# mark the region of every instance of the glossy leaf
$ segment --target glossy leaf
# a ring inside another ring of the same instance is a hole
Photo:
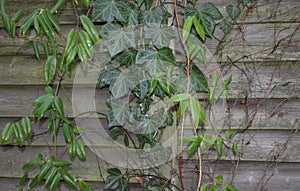
[[[166,13],[166,12],[163,7],[158,6],[156,7],[155,7],[149,10],[144,10],[142,13],[142,20],[143,24],[161,24],[163,22],[164,16]]]
[[[22,127],[26,137],[29,138],[31,138],[32,134],[32,124],[29,118],[27,117],[23,117],[21,120]]]
[[[86,155],[83,143],[81,142],[83,141],[77,140],[76,141],[76,150],[77,156],[78,156],[80,160],[85,161],[86,159]]]
[[[226,130],[226,137],[227,139],[231,139],[232,136],[234,132],[234,130]]]
[[[99,41],[99,36],[98,31],[97,31],[95,26],[92,22],[87,16],[83,15],[81,15],[80,18],[82,24],[85,30],[86,30],[90,37],[93,42],[96,43]],[[94,8],[93,11],[95,8],[94,6]]]
[[[22,187],[24,184],[28,179],[28,175],[29,174],[25,173],[20,180],[18,186]]]
[[[59,168],[59,171],[65,183],[70,187],[75,190],[79,190],[78,189],[77,187],[74,179],[69,172],[62,168]]]
[[[1,11],[1,15],[3,26],[4,24],[5,30],[8,32],[6,33],[11,33],[11,22],[6,12],[5,11]]]
[[[57,168],[53,167],[49,172],[49,173],[46,178],[44,187],[46,188],[50,186],[50,185],[53,181],[53,180],[56,175],[58,171],[57,172]]]
[[[52,55],[48,57],[46,62],[45,69],[45,76],[46,84],[49,85],[52,81],[54,78],[56,73],[56,69],[57,61],[55,56]]]
[[[67,37],[65,49],[64,54],[65,55],[69,54],[69,52],[73,49],[76,44],[77,40],[77,31],[75,29],[71,29]]]
[[[44,164],[43,164],[38,175],[38,179],[41,181],[46,175],[51,168],[51,164],[50,163],[46,163]]]
[[[45,10],[45,15],[49,24],[51,24],[57,33],[60,34],[61,32],[61,28],[59,23],[56,18],[52,15],[48,9]]]
[[[11,123],[7,123],[4,128],[2,132],[1,141],[4,144],[8,143],[12,141],[13,130],[13,126],[12,128],[13,124]]]
[[[20,32],[25,36],[27,33],[29,29],[33,22],[34,18],[38,15],[39,11],[39,9],[34,10],[30,15],[29,15],[24,19],[20,27]]]
[[[33,48],[35,56],[37,60],[40,60],[40,54],[38,45],[38,41],[34,41],[36,40],[32,41]]]
[[[221,157],[223,152],[223,139],[221,138],[217,138],[217,152],[219,157]]]
[[[52,183],[50,185],[50,191],[55,191],[61,179],[61,175],[62,174],[58,173],[54,176]]]
[[[136,58],[138,51],[135,49],[130,49],[130,50],[122,52],[121,54],[117,55],[115,59],[122,65],[125,65],[123,66],[128,67],[134,64],[135,64],[136,60]]]
[[[76,152],[76,145],[77,147],[75,140],[74,138],[70,143],[69,142],[67,148],[68,146],[68,153],[71,160],[73,160],[75,158]]]
[[[25,163],[22,168],[24,170],[26,170],[30,168],[36,164],[35,161],[30,161],[26,163]]]
[[[226,10],[229,16],[232,20],[235,20],[241,13],[241,11],[239,7],[234,5],[228,5],[227,7],[226,5]]]
[[[205,41],[205,31],[203,27],[199,22],[196,17],[193,17],[193,23],[198,35],[199,35],[202,40]]]
[[[66,167],[72,165],[72,163],[68,161],[63,160],[59,160],[55,159],[52,163],[55,167]]]

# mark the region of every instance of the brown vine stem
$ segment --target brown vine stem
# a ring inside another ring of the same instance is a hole
[[[182,32],[181,34],[181,29],[178,12],[177,7],[177,0],[174,0],[174,10],[177,26],[179,30],[179,34],[180,40],[185,52],[187,60],[186,71],[187,69],[187,87],[186,91],[187,93],[189,92],[190,80],[190,59],[188,50],[186,45],[183,39]],[[184,191],[184,184],[182,174],[183,153],[183,142],[184,128],[185,114],[183,114],[182,118],[181,131],[180,136],[180,140],[179,159],[179,175],[181,186],[182,191]]]

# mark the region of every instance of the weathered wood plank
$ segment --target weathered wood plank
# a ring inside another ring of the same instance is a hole
[[[299,0],[287,0],[275,1],[271,3],[267,0],[259,0],[256,4],[252,10],[247,16],[247,19],[245,19],[241,16],[238,22],[293,22],[299,19]],[[11,1],[6,1],[6,8],[8,13],[11,14],[22,8],[26,15],[27,15],[33,10],[37,8],[50,7],[54,5],[56,1],[54,0],[50,0],[46,2],[39,0],[30,1],[28,0],[24,1],[18,0],[13,0]],[[66,24],[75,24],[74,9],[73,11],[72,1],[66,1],[66,3],[61,9],[58,13],[58,18],[61,23]],[[206,2],[212,2],[218,7],[219,7],[223,15],[226,15],[226,10],[225,6],[231,4],[237,4],[237,0],[227,0],[223,1],[213,0],[202,0],[197,3],[196,7],[198,7],[202,4]],[[79,15],[85,13],[88,9],[81,4],[78,5],[77,8]],[[0,21],[0,26],[2,26],[2,21]]]
[[[219,161],[210,164],[206,163],[203,164],[203,171],[205,172],[203,175],[204,182],[208,183],[212,182],[215,177],[219,175],[223,175],[223,183],[229,183],[233,181],[233,185],[239,190],[244,191],[261,191],[265,190],[280,191],[291,191],[300,190],[300,179],[299,175],[300,165],[299,163],[277,163],[277,164],[261,162],[233,162]],[[192,161],[186,161],[184,164],[184,169],[188,172],[183,175],[186,188],[190,188],[191,187],[195,188],[197,183],[197,176],[196,172],[189,172],[189,170],[194,171],[196,164]],[[271,178],[268,180],[269,176]]]
[[[0,191],[16,191],[18,184],[20,179],[14,178],[0,178],[0,183],[1,181],[0,187]],[[98,191],[103,190],[104,184],[103,182],[93,182],[87,181],[87,182],[94,190]],[[59,190],[68,191],[74,191],[74,190],[68,187],[65,183],[61,183],[59,186]],[[130,184],[130,190],[135,191],[140,191],[142,188],[138,185],[140,184]],[[34,191],[45,191],[44,185],[42,184],[38,184],[34,189]]]

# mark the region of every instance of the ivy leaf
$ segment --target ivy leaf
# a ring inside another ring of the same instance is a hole
[[[52,55],[48,57],[45,67],[45,76],[46,84],[49,85],[52,81],[56,73],[56,63],[57,65],[56,57]]]
[[[143,24],[161,24],[164,18],[164,16],[166,13],[166,12],[163,7],[158,6],[156,7],[155,7],[150,10],[146,10],[142,12],[142,20]]]
[[[157,51],[149,48],[143,48],[139,50],[136,59],[136,63],[139,64],[145,64],[145,69],[151,76],[155,76],[159,73],[163,72],[167,72],[168,63],[169,64],[174,64],[175,62],[175,58],[173,53],[171,49],[167,47],[163,48],[162,48]]]
[[[115,127],[109,132],[109,136],[114,140],[116,140],[120,135],[124,135],[124,132],[122,128],[119,127]]]
[[[191,70],[191,74],[190,76],[191,80],[191,84],[195,91],[198,92],[208,92],[208,84],[207,79],[202,71],[195,65],[193,65]]]
[[[240,8],[234,5],[229,5],[227,6],[226,7],[226,11],[231,19],[234,20],[241,14],[241,12]]]
[[[124,22],[126,21],[128,16],[128,12],[130,9],[127,5],[127,4],[122,1],[108,0],[95,0],[93,4],[92,18],[93,22],[101,22],[105,21],[110,22],[114,21],[114,19]]]
[[[141,100],[143,100],[146,96],[148,93],[150,85],[150,82],[148,80],[144,80],[142,81],[133,89],[133,93]]]
[[[205,14],[200,14],[199,18],[200,22],[204,28],[205,32],[205,34],[209,35],[207,36],[212,36],[214,32],[215,28],[215,24],[216,25],[213,19]]]
[[[119,62],[120,64],[126,66],[124,67],[129,67],[131,65],[135,64],[136,58],[138,51],[135,49],[131,49],[127,51],[125,51],[115,57],[115,60]]]
[[[107,173],[109,174],[106,179],[105,181],[104,188],[105,189],[109,189],[113,190],[117,189],[120,185],[120,182],[119,182],[122,177],[121,171],[117,168],[109,168],[111,169],[107,169]]]
[[[105,66],[104,70],[101,70],[99,76],[98,82],[100,87],[101,88],[105,87],[105,86],[113,84],[115,81],[119,76],[121,72],[119,69],[115,68],[110,64]]]
[[[114,98],[120,98],[128,94],[139,82],[139,74],[135,70],[133,67],[133,69],[122,73],[115,81],[110,87],[110,90]]]
[[[220,22],[220,29],[225,33],[223,34],[228,34],[233,28],[233,24],[230,22],[224,20]]]
[[[136,35],[133,27],[129,27],[125,30],[119,30],[111,32],[107,39],[105,43],[106,48],[107,46],[108,51],[111,56],[112,57],[128,48],[135,48],[136,46]]]
[[[123,125],[127,122],[128,122],[132,121],[131,116],[130,109],[127,105],[123,104],[120,100],[115,99],[111,99],[110,103],[111,105],[112,110],[111,112],[112,116],[113,114],[115,119],[118,124]]]
[[[209,3],[206,3],[200,7],[199,11],[203,13],[204,14],[206,14],[215,20],[220,19],[224,18],[223,17],[223,16],[217,7],[212,3],[208,2]]]
[[[131,9],[128,14],[128,23],[127,25],[129,26],[134,25],[138,25],[139,23],[139,16],[140,12],[139,11],[135,9]]]
[[[100,33],[98,34],[102,37],[106,37],[107,36],[112,32],[120,29],[120,26],[118,24],[110,23],[106,23],[106,24],[101,26],[98,32]]]
[[[147,30],[145,32],[145,40],[147,40],[147,42],[152,42],[154,46],[160,49],[164,47],[169,47],[170,43],[171,40],[175,38],[176,39],[178,39],[178,36],[173,29],[169,27],[165,28],[160,27],[156,25],[152,25],[151,27],[147,28]]]
[[[116,119],[114,114],[112,110],[110,110],[106,113],[109,124],[109,127],[112,127],[121,126],[119,123]]]
[[[165,115],[160,113],[159,114],[155,114],[150,116],[151,117],[146,117],[144,118],[136,124],[135,123],[135,127],[132,127],[135,133],[142,134],[147,134],[158,130],[164,123],[165,119]]]

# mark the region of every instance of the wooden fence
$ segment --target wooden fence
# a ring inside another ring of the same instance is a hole
[[[300,126],[300,61],[300,0],[258,0],[247,14],[240,17],[235,26],[234,30],[221,45],[222,49],[216,57],[224,68],[226,75],[233,75],[233,80],[230,85],[231,99],[227,102],[225,118],[220,126],[224,129],[235,129],[237,133],[235,138],[239,145],[239,154],[235,157],[225,150],[223,160],[216,160],[216,156],[207,151],[203,156],[205,160],[203,166],[205,172],[212,177],[220,174],[224,174],[224,182],[232,182],[240,191],[265,190],[279,191],[286,190],[300,190],[300,135],[297,130]],[[44,59],[39,62],[34,58],[32,50],[20,51],[20,47],[24,44],[23,40],[17,38],[13,40],[7,35],[1,23],[0,35],[0,132],[7,122],[15,121],[24,116],[32,116],[33,108],[31,104],[36,98],[44,93]],[[21,166],[26,162],[35,158],[37,153],[41,153],[46,156],[53,152],[53,146],[46,133],[47,129],[44,120],[34,122],[33,128],[36,136],[23,147],[12,145],[0,146],[0,191],[15,190],[19,180],[23,173]],[[98,182],[103,180],[99,175],[104,172],[108,164],[98,159],[93,152],[87,149],[87,162],[81,162],[76,159],[70,172],[76,177],[80,176],[95,186],[95,190],[101,190],[102,184]],[[11,0],[6,3],[8,14],[21,8],[28,13],[36,7],[42,7],[45,3],[50,6],[54,4],[55,0]],[[63,31],[68,32],[75,24],[74,15],[71,0],[69,0],[59,14],[59,20],[63,27]],[[64,101],[67,115],[73,117],[71,100],[73,76],[71,79],[65,79],[62,85],[64,90],[59,92]],[[197,174],[190,172],[197,167],[193,157],[185,155],[184,168],[191,171],[184,174],[184,180],[187,187],[196,183]],[[106,112],[105,100],[109,97],[109,91],[97,89],[96,94],[102,99],[97,99],[97,105],[101,106],[101,111]],[[222,1],[212,0],[225,13],[224,5],[238,2],[234,0],[226,0]],[[65,149],[63,137],[58,137],[58,153],[63,153]],[[216,40],[209,40],[208,47],[212,52],[217,48]],[[186,128],[185,134],[192,134],[192,129]],[[79,12],[84,13],[86,9],[79,7]],[[217,38],[222,36],[221,32],[217,31]],[[43,185],[36,190],[44,190]],[[104,118],[103,124],[107,123]],[[100,170],[99,166],[105,168]]]

